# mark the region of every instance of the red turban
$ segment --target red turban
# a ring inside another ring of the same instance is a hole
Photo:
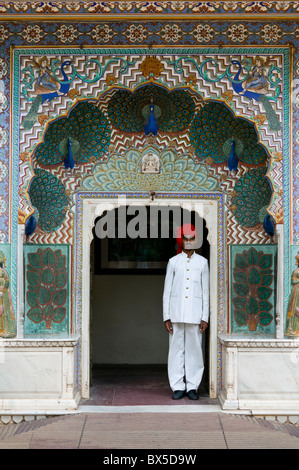
[[[175,232],[176,240],[178,245],[177,254],[181,253],[182,251],[182,243],[183,235],[195,236],[196,238],[196,233],[195,228],[193,224],[185,224],[180,227],[177,228]]]

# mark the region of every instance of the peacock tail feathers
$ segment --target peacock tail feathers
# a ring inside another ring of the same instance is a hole
[[[250,228],[260,223],[260,212],[264,210],[264,207],[269,205],[272,193],[271,187],[269,181],[265,175],[267,171],[265,167],[258,167],[260,168],[251,169],[246,172],[245,175],[238,179],[235,185],[235,195],[234,204],[236,208],[234,215],[238,222],[244,227]]]
[[[144,85],[133,92],[126,90],[117,90],[109,101],[108,106],[108,115],[112,125],[117,129],[123,132],[143,132],[144,126],[145,114],[148,114],[148,108],[150,101],[155,104],[156,111],[155,117],[159,117],[159,129],[163,132],[180,132],[188,128],[194,116],[195,110],[195,104],[190,94],[185,90],[177,90],[169,91],[162,87],[151,85]]]
[[[49,172],[43,169],[35,169],[35,175],[30,183],[29,194],[32,205],[37,208],[39,216],[38,221],[39,226],[46,232],[53,232],[61,226],[65,217],[65,209],[69,203],[69,199],[66,194],[64,185],[60,182],[58,178],[53,175]]]
[[[38,112],[39,108],[42,103],[42,97],[43,96],[39,95],[32,101],[32,104],[30,110],[23,120],[22,125],[25,130],[31,130],[34,125],[37,121]]]
[[[260,164],[266,161],[268,157],[265,149],[258,141],[258,134],[255,127],[255,124],[243,118],[235,117],[233,113],[225,104],[216,102],[208,102],[198,113],[194,119],[190,127],[190,137],[191,145],[195,148],[195,152],[198,157],[204,159],[211,158],[214,163],[223,163],[227,161],[232,139],[236,139],[236,151],[239,161],[248,164]]]
[[[64,160],[65,154],[63,150],[69,137],[72,143],[74,158],[77,163],[87,163],[92,156],[99,160],[105,155],[110,144],[111,129],[108,121],[100,109],[93,104],[87,101],[81,101],[71,109],[67,117],[62,117],[57,119],[50,123],[46,131],[43,142],[37,146],[34,154],[36,159],[40,164],[47,165],[54,165],[58,164]]]
[[[263,105],[265,109],[270,129],[270,130],[275,131],[280,131],[282,127],[278,117],[273,108],[270,102],[268,97],[264,95],[260,95],[259,100]]]

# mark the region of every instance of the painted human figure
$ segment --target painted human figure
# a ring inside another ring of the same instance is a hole
[[[297,254],[295,258],[296,258],[296,263],[297,267],[295,269],[292,274],[291,280],[292,284],[292,289],[289,301],[287,316],[286,325],[286,330],[285,334],[288,336],[299,336],[299,254]]]
[[[163,298],[163,318],[166,329],[169,333],[168,374],[170,387],[173,391],[172,399],[180,399],[187,393],[188,399],[198,400],[198,389],[201,382],[204,370],[204,364],[202,348],[202,334],[208,326],[209,316],[209,269],[207,259],[197,254],[194,249],[196,241],[196,234],[194,226],[186,224],[181,227],[181,232],[179,238],[179,252],[169,260],[165,280]]]
[[[0,250],[0,337],[8,338],[9,337],[14,337],[16,334],[16,325],[11,296],[9,287],[10,283],[9,280],[9,276],[7,272],[4,268],[6,264],[6,259],[3,252]]]
[[[38,69],[37,71],[36,78],[34,86],[34,90],[31,95],[40,95],[47,94],[52,92],[56,92],[59,94],[64,94],[59,92],[59,83],[53,75],[49,67],[49,61],[47,57],[42,57],[39,61],[35,61],[35,65]]]
[[[265,66],[265,61],[260,57],[256,57],[255,64],[249,73],[249,76],[244,83],[244,90],[251,90],[258,93],[263,94],[267,94],[269,90],[268,91],[269,84],[267,76],[267,70]]]

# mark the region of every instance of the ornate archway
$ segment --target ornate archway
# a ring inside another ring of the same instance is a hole
[[[208,195],[192,194],[192,199],[187,197],[181,198],[179,194],[157,193],[155,201],[150,202],[148,197],[133,194],[117,198],[117,194],[109,195],[86,194],[82,193],[80,197],[80,217],[78,222],[84,229],[81,234],[79,230],[76,251],[76,302],[77,308],[76,323],[82,334],[78,350],[79,365],[78,374],[82,397],[88,398],[89,394],[90,325],[90,246],[93,236],[93,230],[95,219],[105,211],[114,209],[122,204],[129,205],[148,205],[152,204],[163,206],[179,206],[193,210],[205,219],[208,232],[208,239],[210,246],[210,270],[211,284],[210,297],[211,301],[210,338],[210,396],[215,399],[221,386],[221,355],[218,340],[218,333],[223,332],[224,322],[224,285],[225,281],[224,274],[223,218],[223,202],[221,197],[212,194]]]

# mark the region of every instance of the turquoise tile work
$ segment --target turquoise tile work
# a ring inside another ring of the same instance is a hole
[[[15,337],[17,332],[16,323],[16,319],[11,296],[11,248],[10,244],[1,244],[0,249],[0,338],[8,338]]]
[[[232,245],[230,248],[230,329],[232,333],[261,334],[265,334],[274,335],[275,329],[276,266],[277,245],[271,244],[266,245]]]
[[[24,246],[25,299],[25,310],[24,335],[59,334],[68,334],[69,330],[69,245],[29,245]]]

